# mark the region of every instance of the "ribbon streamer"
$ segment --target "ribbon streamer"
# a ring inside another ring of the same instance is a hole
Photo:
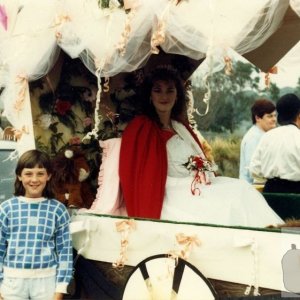
[[[23,134],[29,134],[29,131],[27,126],[23,125],[21,129],[13,129],[14,131],[14,135],[16,140],[19,141],[21,138]]]
[[[195,246],[199,247],[201,245],[201,241],[198,239],[197,235],[187,235],[183,233],[180,233],[176,234],[176,240],[177,242],[181,247],[180,251],[169,251],[168,256],[176,260],[175,266],[177,265],[178,257],[182,258],[182,259],[186,260],[188,259],[193,248]]]
[[[109,81],[110,81],[109,77],[105,77],[105,81],[103,85],[103,92],[108,93],[110,89],[109,85]]]
[[[191,185],[191,191],[193,195],[196,195],[197,191],[199,196],[201,193],[201,189],[197,186],[201,184],[207,185],[210,185],[211,183],[209,177],[204,171],[199,171],[199,170],[195,172],[195,175]]]
[[[120,255],[118,259],[111,265],[115,268],[123,269],[122,268],[124,267],[126,260],[127,262],[127,258],[126,254],[129,242],[129,236],[130,232],[136,229],[136,223],[134,219],[130,219],[128,220],[120,221],[116,222],[116,228],[117,232],[120,232],[121,236],[121,244]]]
[[[182,246],[183,246],[183,249],[181,249],[179,256],[183,259],[187,260],[194,246],[195,246],[199,247],[201,244],[200,240],[198,239],[197,235],[192,235],[190,236],[183,233],[180,233],[176,235],[176,237],[177,243]]]
[[[196,108],[195,110],[196,114],[202,117],[203,116],[207,115],[208,112],[210,107],[210,103],[209,102],[211,98],[211,90],[209,80],[209,74],[206,74],[204,77],[204,84],[206,91],[203,97],[203,102],[204,104],[205,102],[206,108],[204,113],[198,112],[200,111]]]
[[[251,253],[253,257],[253,261],[252,280],[252,284],[249,285],[246,289],[244,293],[245,295],[249,295],[253,285],[254,291],[253,289],[253,294],[254,296],[258,296],[260,295],[259,291],[258,276],[257,277],[258,271],[258,245],[256,240],[254,239],[253,239],[250,245],[251,247]]]
[[[151,40],[151,52],[154,54],[158,54],[159,52],[158,46],[165,42],[165,22],[163,19],[159,19],[157,25],[157,29],[153,34]]]
[[[265,75],[265,85],[267,89],[270,87],[270,82],[271,84],[270,78],[270,74],[276,74],[278,73],[278,69],[277,66],[273,66],[273,67],[269,69],[269,70]]]
[[[57,15],[54,22],[54,27],[61,28],[64,23],[69,22],[71,21],[71,17],[69,15],[65,14],[59,14],[61,15]],[[55,33],[56,40],[59,42],[61,42],[62,38],[62,33],[57,29]]]
[[[157,28],[153,33],[151,39],[151,53],[156,54],[160,53],[159,52],[158,46],[159,46],[165,42],[165,33],[166,23],[169,13],[171,5],[177,5],[177,0],[171,0],[169,2],[159,18],[158,17],[157,24]]]
[[[96,139],[98,136],[98,131],[100,126],[101,120],[102,122],[102,117],[100,113],[100,109],[101,95],[102,90],[101,81],[101,74],[102,68],[104,64],[104,60],[103,59],[100,63],[96,58],[95,60],[95,64],[97,67],[95,74],[97,78],[97,87],[96,104],[94,112],[94,116],[95,122],[94,127],[91,132],[89,132],[84,136],[82,140],[90,140],[93,135]]]
[[[135,9],[131,9],[130,13],[127,14],[125,23],[125,27],[123,32],[121,35],[121,40],[116,47],[119,52],[121,56],[124,56],[126,51],[126,47],[128,42],[131,31],[131,23],[133,18],[134,18],[136,11]]]
[[[22,111],[24,107],[26,91],[28,87],[28,77],[25,75],[18,75],[15,82],[20,86],[20,90],[19,90],[17,98],[14,104],[14,109],[18,112]]]
[[[232,63],[232,59],[228,56],[226,56],[224,57],[225,67],[225,74],[229,76],[232,75],[233,71]]]

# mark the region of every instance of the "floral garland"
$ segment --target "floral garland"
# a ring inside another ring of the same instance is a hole
[[[201,191],[199,187],[200,184],[209,185],[211,184],[210,178],[212,177],[214,173],[218,168],[216,164],[198,155],[191,155],[188,160],[189,161],[183,165],[191,172],[194,172],[194,178],[191,185],[191,191],[193,195],[197,195],[196,194],[200,195]]]

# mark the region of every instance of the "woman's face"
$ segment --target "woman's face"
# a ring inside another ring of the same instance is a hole
[[[155,82],[154,82],[153,86],[151,90],[151,100],[158,114],[160,113],[171,112],[172,109],[176,101],[177,97],[177,92],[174,81],[167,81],[159,80]]]

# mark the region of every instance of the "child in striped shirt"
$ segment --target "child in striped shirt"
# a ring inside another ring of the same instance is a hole
[[[72,277],[72,246],[69,228],[70,217],[66,208],[63,204],[53,198],[53,193],[51,189],[51,162],[47,154],[37,150],[29,150],[20,157],[16,168],[15,197],[5,201],[0,206],[0,299],[8,300],[12,299],[53,300],[63,299],[63,294],[67,292],[67,287]]]

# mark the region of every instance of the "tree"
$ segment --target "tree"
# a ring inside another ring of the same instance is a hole
[[[211,92],[211,96],[209,104],[210,106],[209,112],[204,116],[195,115],[195,119],[200,129],[205,130],[209,129],[213,131],[220,132],[230,131],[232,133],[244,119],[250,119],[250,107],[255,99],[257,98],[260,91],[259,86],[260,79],[258,75],[259,69],[251,64],[238,61],[233,63],[233,72],[230,76],[225,74],[223,70],[212,75],[208,80]],[[195,87],[193,91],[195,102],[195,107],[202,113],[205,111],[206,107],[202,100],[206,91],[203,87]]]
[[[300,76],[298,79],[297,85],[295,90],[295,94],[299,97],[300,97]]]
[[[270,83],[270,86],[267,92],[268,92],[269,98],[273,100],[276,103],[280,96],[280,90],[277,86],[276,84],[272,83]]]

